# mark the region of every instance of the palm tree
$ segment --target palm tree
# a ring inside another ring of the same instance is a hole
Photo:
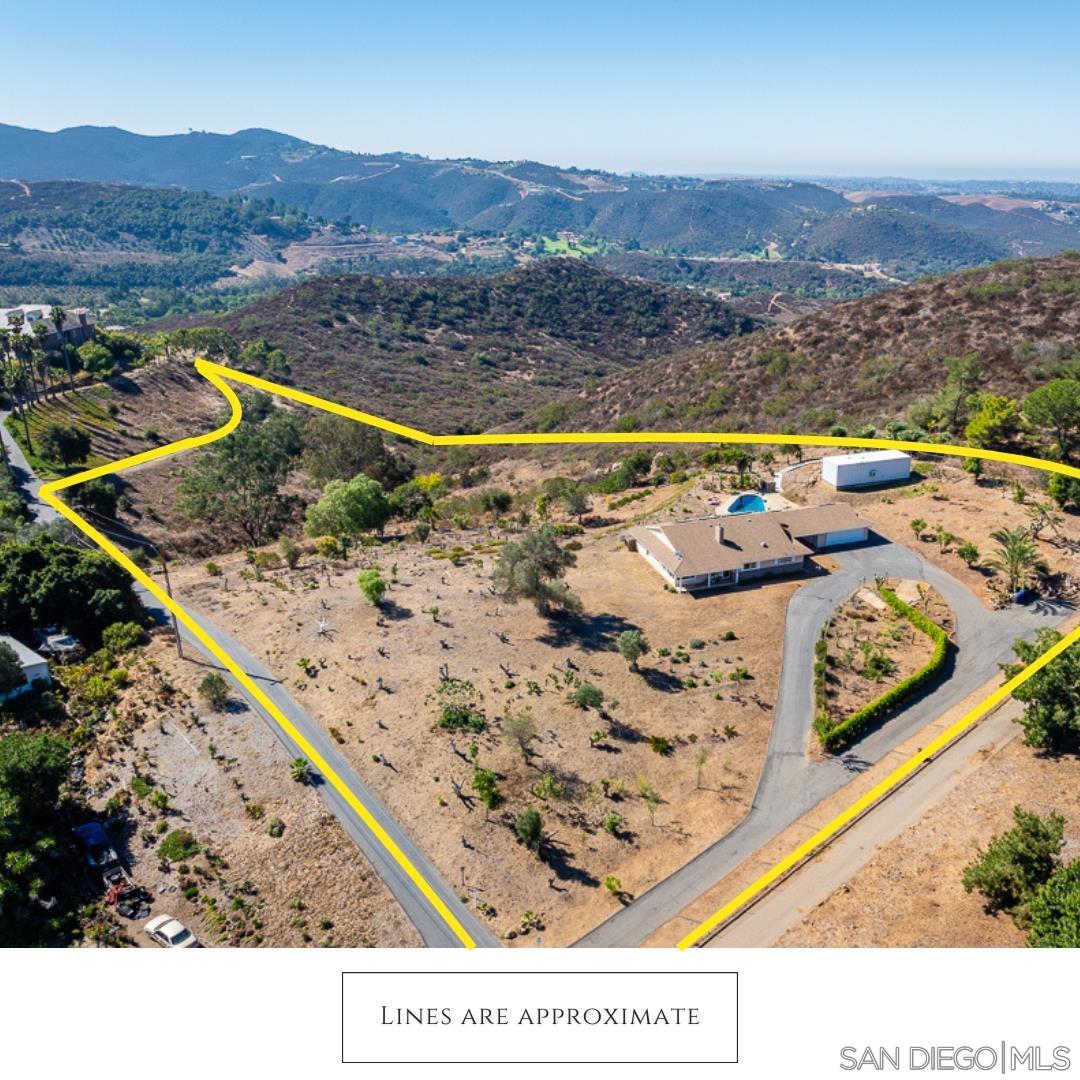
[[[73,374],[68,350],[63,338],[63,329],[67,313],[61,305],[53,305],[49,313],[49,320],[53,325],[60,340],[59,347],[64,359],[68,377],[69,389],[74,392]]]
[[[1040,560],[1036,546],[1027,529],[1020,526],[1012,530],[1000,529],[993,532],[990,536],[998,545],[992,557],[987,561],[987,565],[1004,573],[1008,582],[1007,590],[1010,594],[1015,592],[1039,571]]]
[[[48,396],[52,384],[51,371],[45,354],[45,341],[50,334],[43,321],[36,321],[32,327],[32,336],[33,346],[32,361],[46,397]]]

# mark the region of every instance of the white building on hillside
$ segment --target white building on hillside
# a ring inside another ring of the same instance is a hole
[[[838,489],[866,487],[909,479],[911,471],[911,456],[896,450],[878,450],[839,455],[827,456],[822,459],[822,480]]]
[[[0,644],[7,644],[15,654],[22,669],[24,678],[24,684],[5,695],[0,695],[0,700],[5,700],[17,696],[30,690],[33,684],[39,681],[51,686],[51,678],[48,660],[9,635],[0,634]]]

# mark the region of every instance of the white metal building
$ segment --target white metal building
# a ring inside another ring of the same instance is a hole
[[[49,664],[46,659],[11,636],[0,634],[0,643],[8,645],[14,652],[22,669],[25,683],[7,695],[0,695],[0,700],[17,696],[29,690],[34,682],[40,681],[46,684],[51,684]]]
[[[879,450],[840,455],[827,456],[822,459],[822,480],[838,489],[872,486],[908,479],[911,472],[911,456],[896,450]]]

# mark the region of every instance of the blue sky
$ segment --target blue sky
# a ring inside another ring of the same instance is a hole
[[[51,130],[82,123],[114,125],[145,133],[268,127],[345,149],[378,152],[399,149],[436,156],[526,157],[558,164],[664,172],[760,172],[1080,179],[1080,4],[906,0],[902,5],[774,0],[766,4],[711,2],[485,2],[329,3],[324,0],[164,4],[38,0],[31,21],[42,41],[4,49],[5,122]]]

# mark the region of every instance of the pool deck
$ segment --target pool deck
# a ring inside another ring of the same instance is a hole
[[[713,508],[717,516],[730,516],[732,512],[728,508],[744,496],[758,496],[765,504],[764,511],[739,511],[736,517],[746,513],[794,509],[796,505],[777,493],[764,493],[747,491],[733,494],[729,496],[723,496]]]

